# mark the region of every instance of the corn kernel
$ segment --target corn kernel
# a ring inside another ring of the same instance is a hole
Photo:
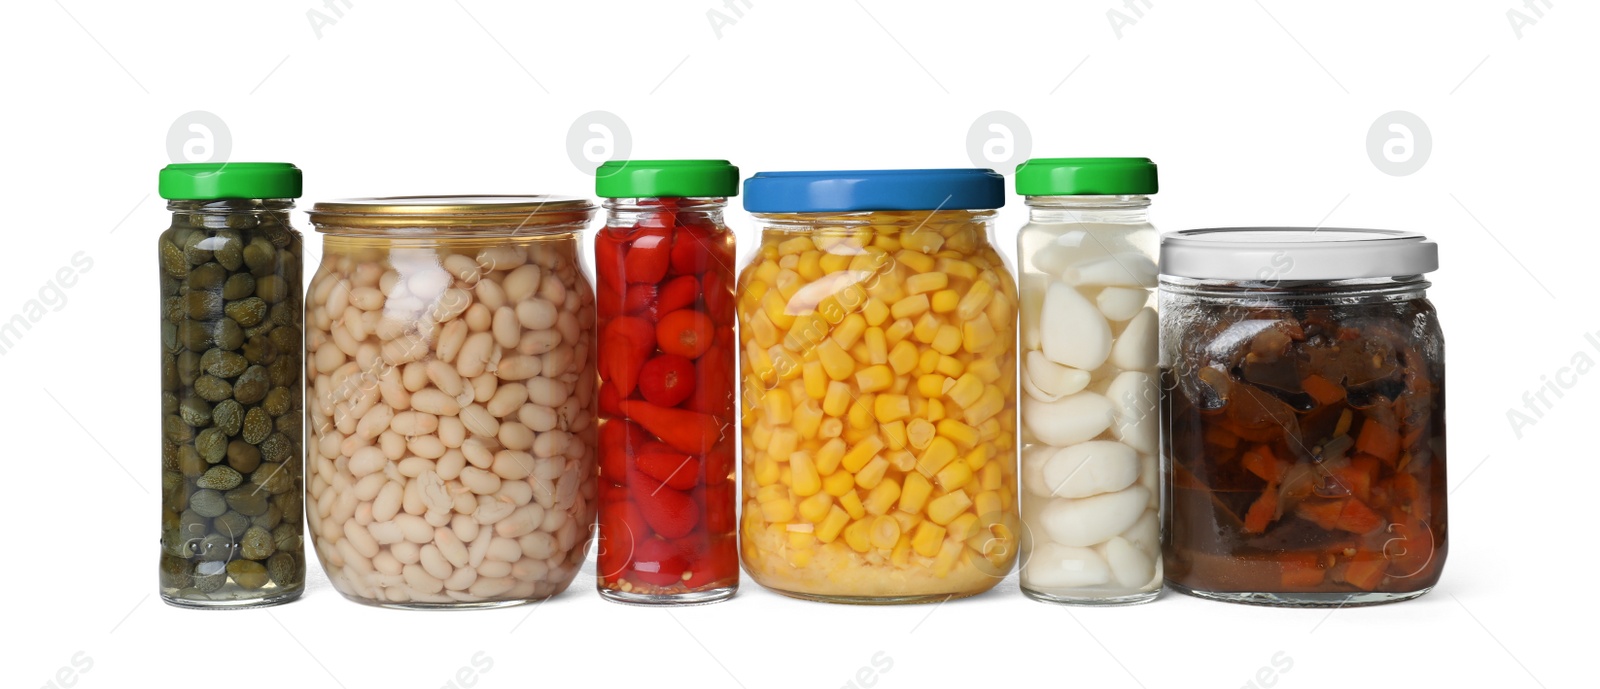
[[[819,475],[824,476],[834,474],[847,448],[845,441],[836,437],[823,443],[813,454],[813,462]]]
[[[964,409],[973,406],[984,393],[984,386],[982,382],[977,376],[970,374],[963,374],[946,393],[947,397],[953,402]]]
[[[961,515],[951,522],[947,527],[949,537],[957,541],[966,541],[971,535],[975,533],[979,519],[977,515],[969,512]]]
[[[775,345],[780,341],[780,336],[776,327],[764,311],[757,311],[749,320],[748,330],[754,343],[764,349]]]
[[[945,238],[937,232],[924,228],[900,234],[902,248],[907,251],[913,251],[928,254],[936,253],[944,244]]]
[[[936,422],[946,418],[946,411],[943,402],[937,399],[929,399],[927,402],[927,409],[926,418],[932,422]],[[954,381],[950,381],[952,385]]]
[[[815,400],[808,399],[793,409],[791,425],[803,438],[808,440],[815,439],[824,416],[819,406]]]
[[[980,486],[982,490],[989,491],[998,491],[1003,485],[1002,463],[996,462],[984,464],[980,472]]]
[[[811,550],[815,543],[815,538],[812,531],[804,530],[791,530],[787,534],[790,550],[796,550],[807,551]]]
[[[886,251],[900,251],[901,245],[897,235],[889,233],[879,233],[873,235],[873,246],[877,247]]]
[[[981,398],[973,405],[964,405],[964,420],[970,425],[979,425],[999,413],[1005,404],[1005,395],[998,387],[990,385],[983,389]]]
[[[960,330],[955,326],[947,324],[940,326],[933,341],[930,345],[933,349],[947,355],[953,354],[960,350],[962,341]]]
[[[934,561],[931,572],[936,577],[945,577],[950,573],[962,552],[964,546],[961,542],[952,540],[944,543],[940,548],[939,552]]]
[[[874,435],[858,443],[847,452],[842,460],[842,465],[845,470],[854,473],[858,472],[885,447],[882,440]]]
[[[801,254],[795,271],[804,279],[809,282],[815,281],[822,278],[825,274],[820,263],[822,255],[821,251],[810,250]]]
[[[849,492],[853,491],[855,486],[855,477],[848,472],[836,472],[829,475],[823,481],[823,489],[826,493],[835,497],[840,497]]]
[[[845,318],[834,331],[833,336],[834,341],[846,349],[853,347],[857,340],[867,327],[866,319],[861,314],[853,313]]]
[[[855,479],[856,485],[864,489],[872,489],[880,485],[889,467],[889,463],[886,458],[879,456],[869,461],[860,471],[855,473]]]
[[[978,430],[966,424],[954,419],[945,419],[938,422],[937,427],[938,434],[949,439],[962,449],[969,449],[975,446],[979,439]]]
[[[973,477],[973,470],[965,462],[951,462],[935,476],[940,487],[947,491],[957,490],[968,483]]]
[[[848,269],[852,256],[848,255],[830,252],[822,255],[819,260],[819,264],[826,273],[833,274]]]
[[[912,540],[912,546],[916,553],[925,557],[933,557],[938,554],[941,545],[945,537],[946,529],[942,526],[926,521],[919,524]]]
[[[958,378],[965,374],[965,365],[961,360],[951,356],[941,356],[937,365],[934,371],[951,378]]]
[[[900,496],[899,509],[907,513],[916,514],[922,510],[932,490],[932,484],[920,473],[908,473],[905,477]]]
[[[790,485],[792,482],[792,468],[786,463],[779,463],[780,475],[779,482],[783,485]]]
[[[801,518],[814,524],[819,523],[828,515],[833,505],[833,497],[824,492],[819,492],[801,501],[798,511]]]
[[[890,314],[890,310],[887,304],[880,300],[876,299],[867,299],[862,309],[862,313],[868,325],[874,327],[878,327],[888,320]]]
[[[946,465],[955,460],[957,453],[957,448],[948,439],[937,436],[919,458],[917,469],[925,476],[932,477]]]
[[[822,489],[821,479],[817,471],[812,455],[805,451],[797,451],[790,455],[789,466],[791,473],[789,484],[794,494],[804,497],[814,495]]]
[[[882,414],[880,413],[879,433],[885,440],[888,448],[892,450],[903,450],[907,444],[906,423],[898,420],[887,423],[882,423]],[[891,395],[880,395],[876,401],[877,404],[882,404],[882,400],[887,397],[895,397]]]
[[[838,536],[841,531],[849,522],[849,515],[839,506],[835,505],[830,507],[827,514],[817,525],[813,533],[817,540],[825,544],[833,542]]]
[[[917,461],[916,455],[906,450],[893,450],[884,455],[888,460],[890,465],[894,470],[902,472],[908,472],[915,469]]]
[[[786,522],[791,521],[795,515],[794,504],[787,499],[775,499],[761,502],[760,507],[763,519],[769,523]]]
[[[861,370],[856,373],[856,383],[859,390],[864,393],[876,392],[888,389],[892,385],[894,378],[894,372],[886,365],[874,365]]]
[[[855,491],[852,491],[836,497],[839,503],[845,510],[852,519],[861,519],[867,514],[860,498]]]
[[[851,399],[850,388],[846,383],[837,380],[830,382],[822,405],[823,410],[827,415],[837,417],[842,416],[847,412]]]
[[[906,288],[913,295],[921,295],[942,290],[948,285],[948,276],[942,273],[932,272],[926,272],[906,279]],[[931,301],[925,295],[923,303],[931,305]]]
[[[906,424],[906,434],[907,440],[911,447],[917,450],[922,450],[926,448],[933,438],[936,432],[935,426],[924,418],[916,418]]]
[[[813,557],[813,551],[806,549],[801,549],[791,548],[786,552],[785,559],[789,566],[795,568],[804,568],[809,567]]]
[[[874,395],[864,395],[853,402],[847,414],[847,420],[851,428],[864,431],[871,429],[875,429],[876,425],[873,412]]]
[[[916,368],[916,372],[919,376],[934,373],[942,355],[930,350],[921,350]]]
[[[980,444],[968,452],[963,459],[968,468],[974,471],[978,471],[987,464],[994,450],[989,446]]]
[[[962,330],[962,348],[969,353],[979,354],[987,350],[998,339],[995,331],[986,318],[976,318],[963,323]]]
[[[898,544],[900,537],[900,525],[893,517],[885,516],[879,516],[872,520],[870,530],[870,543],[874,548],[885,549],[892,549]]]
[[[810,236],[801,235],[783,241],[778,244],[778,255],[785,256],[793,254],[800,254],[804,252],[814,250],[815,246]]]
[[[922,395],[929,398],[936,398],[944,394],[944,389],[948,378],[940,374],[928,374],[917,377],[917,391]]]
[[[794,315],[787,313],[787,301],[785,296],[778,291],[768,291],[763,299],[763,309],[765,314],[777,328],[787,330],[793,326],[795,320]]]
[[[763,261],[753,273],[753,278],[755,282],[764,286],[770,285],[775,281],[780,269],[778,265],[772,261]]]
[[[866,361],[871,364],[878,365],[886,364],[888,360],[887,353],[887,337],[884,331],[876,327],[872,327],[866,330],[863,340],[863,344],[866,354]]]
[[[870,526],[866,520],[856,520],[844,528],[844,538],[849,547],[859,553],[867,553],[871,548],[869,532]]]
[[[835,417],[825,417],[818,429],[818,437],[830,439],[837,438],[841,436],[843,429],[843,421]]]
[[[855,362],[846,351],[835,342],[830,339],[822,342],[816,348],[817,356],[829,378],[836,381],[843,381],[855,372]]]
[[[960,294],[956,291],[952,289],[943,289],[934,293],[930,299],[931,305],[931,310],[935,313],[943,314],[955,311],[958,306],[960,298]]]
[[[968,280],[972,280],[978,276],[978,268],[970,262],[954,258],[939,258],[936,268],[939,272],[948,274],[953,278]]]
[[[916,294],[894,303],[891,309],[891,316],[896,319],[904,319],[918,316],[928,311],[930,307],[930,300],[926,294]]]
[[[919,252],[901,250],[895,254],[896,262],[909,268],[919,273],[929,273],[936,265],[936,258]]]
[[[931,344],[937,336],[940,328],[942,324],[938,318],[929,313],[922,316],[914,325],[912,331],[913,337],[918,341],[924,344]]]
[[[873,412],[880,423],[897,421],[910,415],[911,411],[909,399],[904,395],[886,393],[875,396]],[[904,436],[899,446],[904,447]]]
[[[758,448],[764,448],[770,443],[772,427],[764,419],[759,423],[753,427],[750,436],[750,440],[753,445]]]
[[[772,434],[772,438],[766,449],[774,458],[785,458],[790,456],[798,446],[799,440],[799,433],[791,428],[784,427],[775,429]]]
[[[1002,515],[1003,506],[1000,493],[996,491],[985,491],[977,494],[973,501],[974,512],[990,519],[995,519]]]
[[[813,399],[820,400],[824,397],[829,382],[824,369],[820,361],[809,361],[802,364],[802,378],[807,396]]]
[[[941,525],[947,525],[974,503],[963,491],[953,491],[930,501],[927,506],[927,515],[931,521]]]
[[[975,281],[962,298],[956,310],[956,317],[963,322],[975,319],[982,313],[994,295],[993,286],[984,281]]]
[[[978,377],[986,383],[994,383],[1003,377],[996,359],[990,358],[976,358],[967,364],[967,371]]]
[[[768,422],[777,425],[784,425],[791,422],[793,408],[788,391],[780,388],[767,391],[764,401],[764,406]]]
[[[917,364],[919,356],[917,347],[908,341],[902,340],[896,344],[887,357],[889,363],[892,367],[895,374],[902,376],[909,374]]]

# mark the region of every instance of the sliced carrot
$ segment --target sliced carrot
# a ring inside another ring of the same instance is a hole
[[[1222,427],[1213,426],[1207,429],[1204,435],[1206,443],[1213,445],[1230,449],[1236,448],[1240,442],[1238,436]]]
[[[1384,488],[1392,505],[1406,505],[1416,501],[1420,493],[1420,487],[1416,477],[1408,472],[1398,472],[1384,482]]]
[[[1371,591],[1377,588],[1384,578],[1388,563],[1380,554],[1367,552],[1359,552],[1349,561],[1344,574],[1346,582],[1364,591]]]
[[[1278,557],[1282,571],[1281,576],[1282,586],[1291,591],[1319,586],[1324,582],[1326,572],[1321,566],[1319,556],[1314,553],[1286,553]]]
[[[1384,519],[1361,501],[1356,499],[1346,499],[1344,503],[1335,525],[1339,529],[1358,534],[1370,533],[1383,527],[1385,523]]]
[[[1278,495],[1278,487],[1276,483],[1269,483],[1263,492],[1249,508],[1243,521],[1243,529],[1249,533],[1263,533],[1266,529],[1277,517]]]
[[[1250,472],[1270,483],[1275,483],[1281,480],[1288,467],[1286,462],[1282,462],[1276,458],[1270,447],[1265,445],[1259,445],[1244,453],[1241,459],[1241,465]]]
[[[1375,456],[1390,466],[1395,464],[1399,457],[1400,437],[1396,429],[1387,426],[1372,417],[1367,417],[1363,424],[1355,445],[1355,451]]]
[[[1295,509],[1296,516],[1311,522],[1324,529],[1330,530],[1336,528],[1344,506],[1342,500],[1308,500],[1300,503]]]
[[[1352,458],[1351,462],[1333,472],[1334,476],[1341,486],[1350,491],[1351,495],[1363,501],[1370,501],[1372,484],[1378,472],[1379,466],[1379,460],[1369,455],[1362,454]]]
[[[1311,375],[1302,380],[1302,389],[1321,405],[1329,405],[1344,399],[1347,393],[1344,388],[1319,375]]]

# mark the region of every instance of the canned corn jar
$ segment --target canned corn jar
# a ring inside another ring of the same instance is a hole
[[[762,242],[739,279],[736,305],[741,349],[742,500],[741,551],[746,570],[762,585],[792,597],[847,603],[906,603],[973,595],[990,589],[1012,569],[1018,548],[1014,345],[1018,297],[1011,272],[990,241],[996,209],[1003,205],[1003,177],[987,169],[759,173],[745,182],[745,206],[762,228]]]

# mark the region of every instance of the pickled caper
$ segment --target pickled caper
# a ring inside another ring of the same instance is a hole
[[[259,444],[259,449],[264,461],[272,463],[281,463],[289,459],[293,452],[293,445],[288,436],[282,433],[273,433]]]
[[[160,328],[162,347],[162,351],[173,356],[183,349],[182,345],[178,339],[178,328],[175,322],[162,321]]]
[[[229,271],[237,271],[243,266],[243,258],[242,254],[243,244],[237,232],[223,231],[218,233],[213,241],[216,245],[213,254],[216,261]]]
[[[180,517],[179,531],[185,540],[202,538],[210,531],[211,523],[210,518],[201,515],[194,506],[197,493],[190,496],[191,507],[183,511]],[[221,496],[213,491],[213,495],[220,500]],[[210,501],[210,498],[201,498],[202,502]],[[227,511],[224,503],[222,512]]]
[[[181,588],[188,587],[192,581],[190,574],[190,565],[185,559],[168,554],[163,554],[160,559],[159,568],[162,587],[175,588]]]
[[[212,331],[205,323],[187,320],[183,320],[176,324],[176,342],[184,348],[189,353],[206,351],[212,343]]]
[[[285,356],[278,358],[268,365],[269,379],[270,383],[275,386],[288,386],[295,385],[299,382],[300,368],[299,362],[294,358]]]
[[[173,414],[177,414],[178,404],[178,399],[176,394],[165,390],[162,394],[161,408],[164,415]]]
[[[259,223],[259,219],[256,214],[248,212],[237,212],[226,215],[225,226],[230,229],[237,230],[245,230],[255,228]]]
[[[239,542],[239,554],[243,557],[250,560],[263,560],[271,556],[276,551],[270,532],[265,528],[253,526],[245,531]]]
[[[253,445],[262,442],[272,432],[272,419],[262,408],[256,407],[250,409],[245,415],[241,431],[241,437],[244,441]]]
[[[186,443],[194,438],[194,429],[186,423],[182,417],[173,414],[163,417],[163,434],[166,440],[175,443]]]
[[[250,527],[251,523],[251,518],[235,511],[230,511],[212,521],[215,532],[232,540],[237,540],[243,536]]]
[[[214,427],[219,429],[227,436],[237,435],[241,428],[245,413],[242,405],[234,399],[222,399],[212,409],[212,422]],[[228,385],[228,392],[232,393],[232,386],[223,381],[222,385]],[[197,382],[196,391],[200,389]]]
[[[226,465],[218,465],[210,468],[197,480],[197,485],[201,487],[216,490],[227,491],[237,487],[244,481],[241,473]]]
[[[205,428],[195,438],[195,448],[208,463],[215,464],[221,461],[226,455],[227,437],[219,428]]]
[[[266,585],[268,581],[268,575],[265,566],[261,563],[249,560],[235,560],[227,564],[227,572],[235,584],[246,589],[256,589]]]
[[[201,517],[212,518],[220,516],[226,512],[229,506],[221,493],[215,490],[207,489],[202,489],[194,492],[190,497],[190,509]]]
[[[160,262],[164,271],[172,277],[180,279],[186,278],[189,273],[189,264],[182,250],[168,241],[162,241],[160,245]]]
[[[286,523],[280,525],[272,530],[275,549],[281,552],[288,552],[297,551],[301,546],[302,538],[300,529],[296,526]]]
[[[255,237],[243,249],[243,259],[246,266],[253,272],[272,266],[276,250],[270,242],[262,237]]]
[[[255,279],[247,273],[235,273],[228,278],[224,284],[222,291],[223,298],[230,301],[246,298],[255,293]]]
[[[240,325],[247,327],[257,325],[265,319],[269,308],[267,302],[258,296],[250,296],[237,300],[228,302],[224,309],[225,313]],[[260,293],[260,285],[265,279],[257,282],[256,292]]]
[[[282,522],[282,510],[278,505],[269,501],[269,505],[267,511],[261,515],[256,516],[251,518],[251,525],[261,527],[269,530],[274,528]]]
[[[226,380],[210,375],[203,375],[194,382],[193,387],[196,394],[201,398],[210,402],[219,403],[228,399],[232,394],[232,385]],[[214,423],[216,411],[214,408],[212,412]]]
[[[242,375],[247,369],[248,364],[244,357],[236,353],[218,348],[213,348],[208,350],[201,356],[200,365],[205,371],[221,378],[231,378]],[[238,387],[237,381],[234,388]]]
[[[276,431],[292,438],[297,438],[302,437],[302,423],[303,419],[302,415],[295,413],[287,413],[275,418],[275,427]]]
[[[162,469],[168,471],[179,471],[179,447],[175,444],[168,442],[163,442],[162,449]]]
[[[207,320],[215,318],[221,315],[224,304],[220,292],[206,291],[191,291],[183,295],[183,306],[185,315],[190,319],[201,320]]]
[[[203,593],[212,593],[221,589],[226,583],[228,576],[225,563],[203,561],[195,564],[191,575],[196,589]]]
[[[268,505],[268,496],[261,487],[248,484],[226,492],[224,500],[227,507],[247,516],[256,516],[266,513]]]
[[[286,464],[264,463],[251,475],[251,483],[258,487],[261,491],[273,495],[284,493],[293,487],[293,478],[290,472],[285,468]]]
[[[224,318],[214,323],[212,337],[218,347],[227,350],[235,350],[243,345],[246,335],[238,322],[231,318]]]
[[[185,423],[196,428],[202,428],[210,425],[212,416],[212,408],[210,403],[200,397],[186,397],[179,405],[178,413]]]
[[[188,263],[197,265],[209,262],[212,258],[212,252],[201,245],[209,238],[203,233],[196,233],[189,236],[184,244],[183,253]]]
[[[256,335],[251,337],[244,343],[241,353],[250,364],[269,364],[276,360],[277,354],[277,349],[272,343],[269,335]]]
[[[271,387],[266,368],[259,365],[252,365],[242,372],[234,383],[234,399],[244,404],[255,404],[263,399]]]
[[[298,324],[301,312],[298,298],[293,298],[273,304],[269,312],[269,319],[278,326],[292,326]]]
[[[268,559],[266,565],[270,579],[277,585],[281,587],[287,587],[300,584],[303,579],[304,569],[299,558],[288,552],[278,551]]]
[[[228,271],[218,263],[210,262],[192,268],[183,285],[192,292],[216,290],[222,287],[228,278]]]
[[[200,476],[210,465],[193,446],[185,444],[178,448],[178,470],[184,477],[193,478]]]
[[[227,462],[230,467],[242,473],[249,473],[255,471],[261,461],[261,452],[257,447],[239,439],[235,439],[229,442],[227,450]]]
[[[272,331],[268,336],[277,349],[284,352],[297,351],[301,348],[302,343],[300,330],[291,324],[282,326]]]

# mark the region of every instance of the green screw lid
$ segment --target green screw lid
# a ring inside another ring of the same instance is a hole
[[[1135,195],[1152,194],[1158,191],[1157,167],[1150,159],[1141,157],[1102,157],[1098,158],[1032,158],[1017,166],[1015,178],[1017,194],[1027,196],[1079,195]]]
[[[219,163],[172,163],[160,170],[158,187],[161,198],[172,200],[206,200],[236,198],[254,199],[297,198],[302,195],[302,171],[291,163],[257,162],[223,162]]]
[[[726,160],[707,160],[615,160],[604,163],[596,171],[595,193],[603,198],[706,197],[735,197],[739,191],[739,170]]]

